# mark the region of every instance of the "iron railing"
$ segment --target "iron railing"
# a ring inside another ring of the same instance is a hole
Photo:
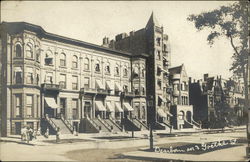
[[[63,122],[68,128],[71,132],[72,134],[74,130],[74,128],[69,121],[64,118],[63,114],[61,114],[61,119]]]

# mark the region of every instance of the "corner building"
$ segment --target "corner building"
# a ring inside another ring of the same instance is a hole
[[[149,77],[146,71],[146,62],[148,55],[139,51],[132,53],[119,51],[112,49],[57,35],[44,31],[42,27],[24,22],[3,22],[1,25],[0,54],[1,82],[0,86],[1,94],[1,136],[6,136],[10,134],[20,134],[22,127],[27,125],[36,130],[40,128],[43,133],[48,127],[51,134],[59,127],[62,133],[72,133],[74,129],[80,132],[121,131],[124,129],[129,130],[138,130],[147,129],[147,112],[146,95],[147,91],[146,82],[146,78]],[[159,75],[161,81],[163,81],[163,75]]]
[[[148,121],[154,122],[156,129],[160,129],[163,127],[171,127],[170,118],[173,115],[169,114],[171,102],[170,98],[169,81],[169,73],[168,69],[170,65],[170,48],[168,36],[167,34],[164,34],[164,28],[160,26],[158,22],[153,13],[152,13],[146,25],[146,27],[136,31],[132,31],[128,34],[126,33],[118,34],[115,38],[115,40],[110,40],[106,36],[103,40],[103,45],[112,49],[121,50],[129,52],[134,56],[143,53],[150,55],[146,60],[146,78],[147,82],[146,86],[148,99],[153,101],[152,105],[148,109]],[[133,75],[137,71],[132,71]]]

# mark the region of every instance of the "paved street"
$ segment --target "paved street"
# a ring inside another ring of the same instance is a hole
[[[149,140],[145,138],[145,134],[148,134],[148,130],[143,132],[135,132],[135,138],[130,138],[131,133],[126,133],[113,135],[114,139],[104,138],[111,135],[109,134],[81,134],[78,136],[66,136],[62,137],[62,143],[56,144],[49,142],[55,140],[54,135],[47,139],[40,137],[35,141],[31,141],[29,145],[22,143],[17,137],[7,138],[2,138],[1,147],[1,160],[16,160],[27,161],[31,160],[50,161],[69,161],[73,160],[94,161],[118,161],[125,160],[133,161],[136,159],[142,160],[159,159],[170,159],[193,160],[228,160],[240,161],[244,160],[245,152],[245,145],[241,144],[240,146],[232,147],[202,154],[201,155],[173,154],[162,153],[146,152],[142,150],[149,147]],[[186,133],[176,132],[179,136],[173,137],[164,137],[164,132],[164,131],[155,132],[155,136],[158,134],[154,141],[156,146],[172,147],[196,143],[204,143],[215,141],[235,139],[244,139],[246,135],[245,130],[239,130],[236,132],[227,131],[224,133],[219,133],[211,134],[195,132],[191,133],[185,132]],[[226,156],[220,156],[222,155],[228,155]]]

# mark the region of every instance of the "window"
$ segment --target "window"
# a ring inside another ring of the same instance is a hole
[[[184,111],[180,111],[178,117],[179,115],[179,119],[184,120],[184,115],[185,117]]]
[[[119,66],[120,65],[116,64],[115,71],[115,75],[119,75]]]
[[[143,96],[144,94],[145,96],[145,89],[146,88],[142,87],[141,88],[142,92],[141,90]]]
[[[165,43],[163,46],[163,51],[166,52],[167,50],[167,45]]]
[[[66,74],[60,74],[60,83],[59,81],[60,88],[65,89],[66,89]]]
[[[89,88],[90,86],[90,79],[86,77],[84,79],[84,88]]]
[[[95,71],[98,72],[100,72],[100,61],[98,59],[95,66]]]
[[[66,65],[66,55],[63,53],[61,53],[60,56],[60,66],[61,66],[65,67]]]
[[[33,84],[34,79],[33,78],[33,69],[31,68],[27,68],[27,79],[26,77],[27,81],[27,84]]]
[[[72,67],[74,68],[78,68],[78,57],[74,55],[72,59]]]
[[[124,68],[124,76],[127,77],[128,75],[128,70],[126,65]]]
[[[15,71],[14,76],[16,85],[17,84],[21,84],[22,82],[22,68],[20,67],[15,67]]]
[[[36,52],[36,61],[39,62],[40,62],[40,54],[41,50],[39,48]]]
[[[78,119],[78,99],[72,99],[72,118],[74,119]]]
[[[26,57],[29,58],[33,58],[33,45],[30,43],[28,43],[26,47]]]
[[[84,70],[89,70],[89,60],[90,59],[86,58],[84,60]]]
[[[157,88],[160,89],[161,89],[161,80],[158,80],[157,83]]]
[[[156,41],[158,46],[162,45],[161,44],[161,38],[157,38]]]
[[[128,85],[124,85],[123,88],[125,93],[126,92],[127,94],[128,90]]]
[[[32,116],[33,102],[33,96],[31,95],[27,95],[26,98],[26,105],[27,111],[26,109],[27,113],[26,111],[27,117],[31,117]]]
[[[107,63],[107,64],[105,68],[105,72],[108,74],[110,74],[110,63]]]
[[[53,73],[46,73],[45,82],[47,83],[51,83],[52,85],[53,81]]]
[[[78,77],[76,76],[72,76],[72,88],[73,90],[77,90],[78,88]]]
[[[21,105],[22,105],[21,101],[22,101],[20,93],[19,95],[18,93],[15,97],[16,101],[15,99],[16,103],[15,101],[15,110],[16,108],[15,113],[15,117],[21,117]]]
[[[53,65],[53,55],[51,51],[49,50],[48,50],[45,55],[45,65]]]
[[[138,78],[139,76],[139,70],[138,66],[135,66],[133,69],[133,78]]]
[[[157,59],[160,60],[161,60],[161,52],[159,51],[157,51]]]
[[[39,74],[37,72],[36,77],[36,84],[39,85]]]
[[[144,67],[142,67],[141,74],[142,78],[146,77],[145,76],[145,71]]]
[[[22,49],[20,45],[18,43],[15,47],[16,58],[17,57],[22,57]]]

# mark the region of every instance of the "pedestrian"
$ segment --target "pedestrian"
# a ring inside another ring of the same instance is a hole
[[[32,135],[34,139],[38,139],[35,137],[37,136],[37,132],[38,131],[34,130]]]
[[[42,129],[38,128],[36,135],[39,136],[41,135],[41,130]]]
[[[26,134],[27,128],[24,126],[21,130],[21,141],[25,141],[26,139]]]
[[[56,138],[56,142],[57,144],[60,140],[60,129],[61,128],[57,127]]]
[[[33,137],[33,132],[34,132],[32,128],[30,128],[28,134],[29,132],[30,141],[32,141]]]
[[[26,134],[26,140],[28,144],[30,140],[30,136],[29,129],[31,128],[28,127],[25,134]]]
[[[49,138],[49,128],[47,128],[44,136],[47,138]]]

